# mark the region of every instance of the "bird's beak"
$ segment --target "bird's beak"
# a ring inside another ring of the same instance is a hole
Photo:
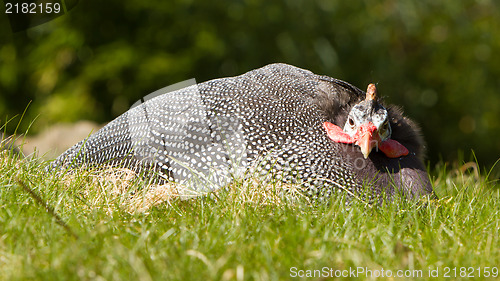
[[[363,155],[365,159],[367,159],[373,148],[378,146],[380,142],[380,138],[377,132],[377,128],[371,121],[360,126],[354,136],[355,142],[360,148]]]

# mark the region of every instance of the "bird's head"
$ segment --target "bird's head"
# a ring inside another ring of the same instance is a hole
[[[403,156],[408,154],[408,150],[398,142],[391,139],[392,130],[390,125],[388,112],[376,99],[377,90],[374,84],[369,84],[367,90],[365,99],[352,107],[349,113],[343,130],[331,123],[325,121],[324,126],[328,135],[333,141],[344,143],[352,143],[359,146],[364,157],[366,159],[374,148],[379,149],[391,158]]]

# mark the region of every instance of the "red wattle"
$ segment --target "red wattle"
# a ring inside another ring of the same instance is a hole
[[[380,143],[378,148],[388,157],[391,158],[397,158],[399,157],[408,155],[409,152],[407,148],[397,141],[390,139],[388,139]]]
[[[341,128],[336,125],[329,122],[324,122],[324,124],[323,125],[326,131],[329,138],[334,141],[338,143],[354,143],[354,139],[344,132]]]

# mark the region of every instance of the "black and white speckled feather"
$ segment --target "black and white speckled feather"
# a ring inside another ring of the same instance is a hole
[[[100,166],[104,164],[129,167],[148,174],[151,178],[161,181],[172,180],[183,183],[195,191],[208,191],[225,186],[235,174],[240,174],[252,167],[272,172],[287,181],[303,181],[307,193],[314,199],[324,199],[336,192],[343,191],[369,198],[384,193],[390,196],[400,191],[410,198],[433,192],[421,160],[423,147],[418,128],[396,108],[388,107],[394,138],[409,149],[410,155],[393,160],[378,152],[374,152],[365,160],[356,146],[330,141],[321,125],[326,121],[342,126],[346,122],[347,114],[352,106],[364,98],[364,92],[345,82],[285,64],[272,64],[236,77],[216,79],[155,97],[131,109],[111,122],[99,131],[72,147],[53,162],[52,167]]]

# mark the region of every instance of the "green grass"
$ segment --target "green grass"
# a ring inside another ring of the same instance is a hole
[[[160,204],[151,202],[159,194],[142,186],[140,181],[124,188],[122,179],[102,179],[103,174],[81,171],[73,175],[60,176],[45,173],[39,161],[15,158],[2,153],[0,157],[0,280],[291,280],[319,280],[327,278],[291,278],[301,270],[347,270],[370,269],[373,277],[383,269],[385,275],[389,269],[394,276],[399,271],[422,270],[423,277],[413,280],[498,279],[484,276],[485,270],[500,266],[500,190],[497,183],[488,180],[485,174],[473,175],[439,167],[432,171],[436,192],[440,199],[415,202],[398,201],[372,207],[356,200],[346,207],[345,198],[334,198],[329,205],[314,206],[301,196],[283,195],[275,188],[252,181],[234,183],[228,191],[188,200],[180,200],[173,197]],[[357,280],[404,280],[400,278],[366,278],[366,274],[359,274],[357,278],[352,276],[344,279]],[[48,207],[39,204],[34,196],[22,188],[23,184],[34,191]],[[476,278],[460,278],[461,268],[466,268],[468,274],[473,274]],[[454,276],[454,267],[458,278],[444,278],[446,267],[451,269],[450,276]],[[438,269],[439,278],[429,278],[429,271]],[[46,209],[53,208],[54,214]]]

